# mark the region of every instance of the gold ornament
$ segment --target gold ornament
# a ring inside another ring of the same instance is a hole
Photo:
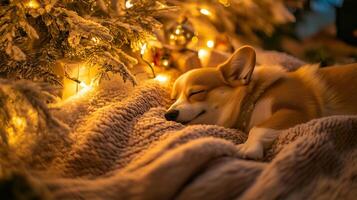
[[[194,32],[192,24],[190,23],[189,22],[187,18],[185,18],[182,22],[173,27],[169,32],[169,44],[173,46],[175,46],[179,48],[185,48],[194,36]]]

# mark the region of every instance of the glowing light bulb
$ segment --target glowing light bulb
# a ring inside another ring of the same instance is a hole
[[[160,82],[158,83],[164,84],[168,82],[169,80],[169,76],[164,74],[158,74],[154,79],[154,80]]]
[[[213,48],[215,44],[213,40],[208,40],[206,44],[208,46],[206,47]]]
[[[26,3],[26,7],[27,7],[31,8],[36,9],[40,7],[40,5],[37,0],[31,0]]]
[[[178,27],[175,31],[175,34],[178,35],[182,32],[181,31]]]
[[[92,85],[87,85],[85,82],[81,81],[79,85],[83,88],[78,92],[78,95],[82,95],[88,92],[93,89]]]
[[[167,60],[163,60],[162,63],[163,66],[168,67],[169,65],[169,61]]]
[[[140,53],[142,56],[144,54],[147,48],[147,44],[146,43],[142,45]]]
[[[128,9],[132,7],[133,7],[133,5],[130,0],[127,0],[125,4],[125,7]]]
[[[201,62],[202,66],[206,66],[208,64],[209,60],[210,53],[208,49],[200,49],[198,52],[198,56]]]
[[[200,59],[203,59],[207,58],[209,53],[208,50],[204,49],[200,49],[198,52],[198,55]]]
[[[80,86],[84,88],[89,88],[91,86],[89,86],[84,82],[80,82]]]
[[[208,9],[202,8],[201,7],[200,12],[201,14],[209,16],[211,15],[211,13]]]

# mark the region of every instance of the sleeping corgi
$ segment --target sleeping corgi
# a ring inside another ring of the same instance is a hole
[[[259,159],[263,157],[265,149],[269,148],[281,130],[303,123],[315,118],[333,115],[342,115],[357,114],[357,63],[343,66],[328,67],[320,69],[317,65],[310,65],[304,66],[293,72],[288,72],[279,66],[260,66],[255,68],[256,58],[255,50],[249,46],[245,46],[235,51],[227,61],[215,68],[200,68],[189,71],[182,75],[175,81],[171,95],[175,101],[165,114],[167,120],[179,122],[185,124],[213,124],[231,128],[236,128],[249,133],[247,141],[237,146],[239,154],[244,158]]]

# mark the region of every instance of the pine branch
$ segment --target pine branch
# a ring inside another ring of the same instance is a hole
[[[63,78],[54,73],[54,63],[58,60],[65,58],[84,61],[90,65],[98,65],[100,69],[100,74],[111,72],[121,75],[123,79],[135,83],[135,78],[131,75],[129,68],[137,63],[136,58],[132,57],[131,52],[138,50],[141,45],[154,37],[154,30],[162,26],[155,18],[174,8],[165,6],[163,2],[148,0],[133,1],[133,6],[127,9],[121,0],[80,0],[76,1],[66,0],[31,0],[37,2],[38,7],[28,7],[28,1],[10,0],[8,4],[0,5],[0,59],[0,77],[45,81],[54,84],[60,84]]]
[[[22,134],[28,134],[28,132],[41,132],[41,128],[48,127],[62,127],[62,124],[52,116],[47,107],[47,103],[54,101],[53,91],[54,87],[46,87],[46,85],[42,86],[25,80],[15,81],[11,81],[0,78],[0,146],[9,143],[9,138],[11,133]]]
[[[295,20],[293,15],[289,11],[285,4],[286,1],[290,5],[298,5],[298,2],[302,2],[303,0],[209,0],[205,1],[189,0],[168,0],[168,4],[180,7],[181,9],[180,13],[172,13],[165,16],[170,22],[173,19],[177,19],[177,15],[184,15],[192,21],[199,21],[202,25],[200,26],[209,27],[215,29],[218,33],[222,33],[231,38],[239,38],[242,40],[253,42],[259,42],[259,36],[262,32],[267,35],[271,35],[278,25],[292,22]],[[208,14],[202,14],[200,9],[207,9],[210,13]],[[293,1],[295,4],[290,3]]]

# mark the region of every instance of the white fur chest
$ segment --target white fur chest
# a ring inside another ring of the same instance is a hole
[[[261,123],[271,117],[272,113],[272,98],[263,98],[257,102],[253,110],[249,124],[249,130],[253,127]]]

